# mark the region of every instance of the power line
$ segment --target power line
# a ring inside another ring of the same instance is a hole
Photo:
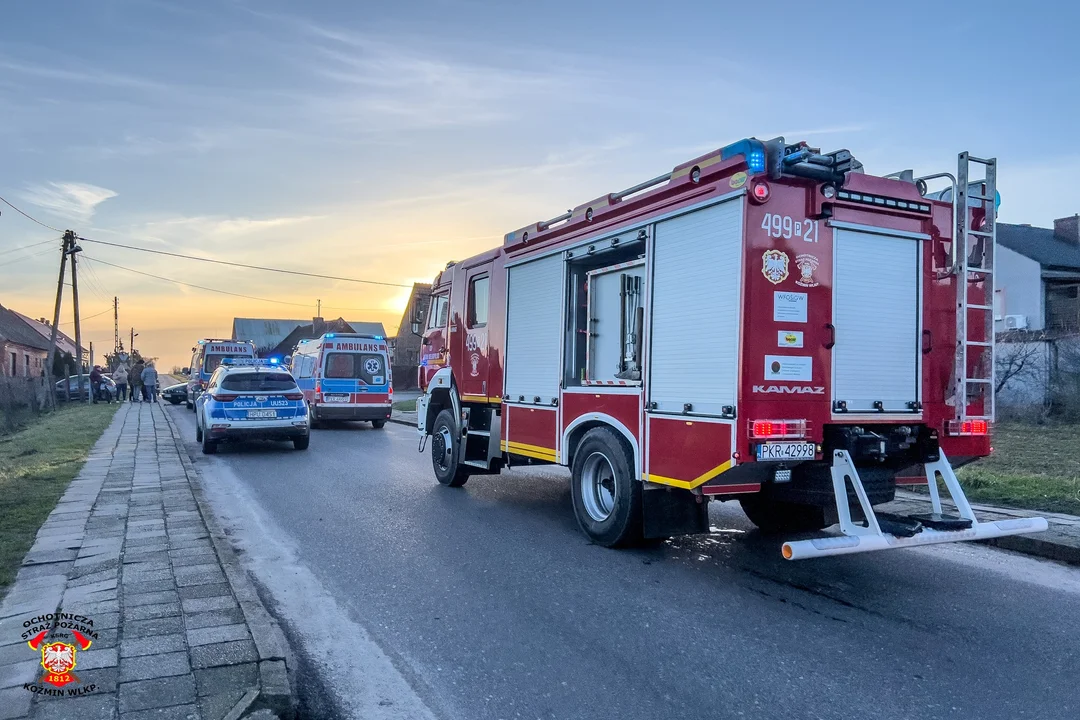
[[[78,240],[114,247],[171,257],[242,268],[308,277],[382,286],[404,288],[411,288],[412,284],[403,284],[343,277],[261,266],[247,264],[188,255],[92,239],[78,236]]]
[[[111,307],[103,311],[89,316],[85,316],[81,318],[81,321],[85,321],[103,315],[112,311]],[[61,326],[71,325],[75,321],[68,321],[70,322],[60,323]]]
[[[163,281],[216,293],[264,302],[295,306],[304,307],[310,307],[310,303],[298,303],[271,299],[247,295],[203,286],[193,284],[161,276],[106,262],[96,258],[91,258],[97,263]]]
[[[0,195],[0,200],[21,215],[33,222],[41,226],[59,233],[63,233],[63,231],[38,220],[20,209],[1,196]]]
[[[0,263],[0,267],[4,267],[13,264],[21,262],[48,254],[55,251],[51,248],[25,256],[13,259],[4,263]]]
[[[0,252],[0,257],[19,251],[41,246],[48,243],[50,244],[55,242],[55,238],[46,240],[19,247],[13,248]]]

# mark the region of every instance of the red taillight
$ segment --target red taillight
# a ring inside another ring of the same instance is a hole
[[[751,191],[751,195],[754,200],[759,203],[764,203],[770,198],[770,186],[765,181],[757,181],[752,184]]]
[[[984,419],[958,421],[954,420],[948,423],[948,434],[955,436],[984,436],[989,434],[989,422]]]
[[[797,420],[755,420],[751,422],[751,437],[758,439],[772,439],[803,438],[806,434],[806,421],[801,419]]]
[[[287,393],[283,396],[289,400],[301,400],[304,398],[303,393]]]
[[[211,396],[215,401],[222,402],[231,402],[236,400],[240,396],[233,394],[222,394],[218,393]]]

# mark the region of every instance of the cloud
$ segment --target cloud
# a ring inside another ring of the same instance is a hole
[[[50,182],[43,184],[30,185],[21,195],[24,200],[65,219],[85,223],[91,220],[98,205],[107,200],[117,196],[116,191],[90,184],[71,182]]]
[[[201,240],[222,241],[266,232],[323,219],[318,215],[305,215],[264,218],[205,216],[175,217],[147,222],[138,230],[133,232],[136,236],[167,242],[174,239],[179,240],[190,238],[197,243]]]
[[[76,70],[23,63],[6,60],[0,60],[0,69],[8,70],[12,72],[42,79],[79,84],[88,84],[149,90],[159,90],[164,88],[161,84],[125,74],[114,73],[92,69]]]

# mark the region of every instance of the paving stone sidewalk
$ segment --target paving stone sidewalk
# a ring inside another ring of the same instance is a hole
[[[89,459],[40,530],[7,597],[0,604],[0,720],[15,718],[98,719],[184,718],[214,720],[226,718],[292,716],[292,699],[286,665],[288,651],[280,631],[269,617],[202,499],[194,469],[162,407],[158,403],[125,404],[91,451]],[[31,649],[23,635],[35,618],[60,612],[88,617],[97,636],[85,650],[63,623],[45,639],[76,644],[74,681],[58,689],[46,682],[41,653]]]

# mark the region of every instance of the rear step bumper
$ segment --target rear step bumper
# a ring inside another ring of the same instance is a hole
[[[1009,519],[990,522],[978,522],[943,452],[938,461],[926,464],[926,471],[933,509],[933,516],[939,518],[943,515],[937,482],[938,475],[943,480],[962,519],[970,523],[969,527],[952,530],[933,529],[915,521],[918,529],[909,536],[900,536],[882,531],[882,525],[872,508],[850,455],[845,451],[836,451],[833,457],[832,478],[842,536],[837,536],[785,542],[782,547],[782,557],[792,560],[875,551],[944,543],[977,540],[1046,531],[1049,525],[1043,517]],[[866,521],[865,525],[853,523],[847,489],[849,483],[854,490]],[[954,521],[945,520],[943,524],[947,525]]]

